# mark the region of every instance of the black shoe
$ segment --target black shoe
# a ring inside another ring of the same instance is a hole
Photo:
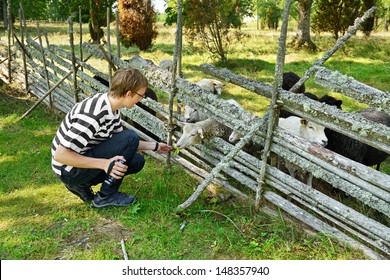
[[[98,192],[92,202],[94,207],[99,208],[105,207],[108,206],[128,206],[133,204],[137,202],[137,198],[134,196],[119,192],[116,192],[110,195],[103,197],[102,196],[100,192]]]
[[[92,187],[82,186],[75,186],[65,185],[66,188],[71,192],[76,195],[82,200],[85,202],[89,202],[93,200],[95,196],[91,188]]]

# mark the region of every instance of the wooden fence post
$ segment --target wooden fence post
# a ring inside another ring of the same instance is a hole
[[[109,91],[110,93],[111,85],[112,74],[111,59],[111,52],[110,29],[110,16],[111,10],[108,6],[107,9],[107,48],[108,62],[108,66],[109,84]]]
[[[178,0],[177,5],[177,26],[175,42],[175,48],[174,52],[172,72],[171,89],[169,93],[169,106],[168,129],[168,134],[167,141],[168,145],[172,145],[172,138],[174,130],[173,117],[173,107],[174,101],[177,91],[176,82],[178,57],[182,57],[181,56],[182,47],[181,49],[182,39],[181,41],[182,34],[182,0]],[[171,164],[171,152],[168,152],[166,159],[167,166]]]
[[[20,32],[21,40],[20,44],[23,51],[22,57],[23,61],[23,65],[25,82],[25,89],[27,93],[29,92],[28,75],[27,65],[25,48],[24,45],[24,35],[25,29],[23,25],[24,13],[22,9],[22,4],[20,3],[19,13],[20,23]]]
[[[81,40],[83,40],[83,36],[82,21],[82,15],[81,6],[79,6],[79,30],[80,34],[79,37],[80,35],[79,41],[80,55],[80,59],[82,62],[83,58],[83,50],[82,45],[83,41]],[[83,67],[81,65],[80,70],[83,71]]]
[[[12,63],[11,44],[11,38],[13,30],[13,26],[11,10],[11,0],[8,0],[7,10],[8,20],[8,27],[7,31],[8,39],[8,81],[11,82],[12,80]]]
[[[260,202],[265,182],[266,171],[267,161],[270,154],[270,150],[272,142],[274,129],[278,124],[279,113],[280,107],[278,104],[279,94],[279,90],[281,89],[283,76],[285,55],[286,51],[287,30],[288,26],[288,21],[292,0],[288,0],[285,5],[282,27],[281,29],[278,47],[278,52],[277,59],[275,67],[275,76],[272,95],[270,106],[270,117],[268,122],[267,135],[262,157],[262,164],[258,180],[258,186],[256,191],[256,195],[255,210],[258,211],[260,206]]]
[[[117,55],[119,59],[121,56],[120,45],[121,47],[120,42],[120,37],[119,26],[120,22],[119,24],[119,18],[118,11],[117,9],[115,13],[116,23],[116,29],[115,27],[116,33],[117,49]]]
[[[69,17],[67,21],[69,25],[69,34],[70,44],[72,59],[73,79],[73,85],[75,101],[76,103],[79,102],[78,90],[77,81],[77,75],[76,60],[75,56],[74,43],[73,22],[71,17]]]

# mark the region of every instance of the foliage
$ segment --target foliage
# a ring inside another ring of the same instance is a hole
[[[320,32],[331,32],[337,40],[341,34],[342,36],[347,30],[350,25],[353,25],[354,20],[359,16],[361,4],[360,5],[360,0],[318,0],[316,4],[316,11],[312,19],[312,26],[315,31]]]
[[[362,26],[362,30],[366,36],[369,36],[372,31],[373,31],[374,27],[375,18],[376,16],[374,11],[374,14],[364,22]],[[366,11],[377,4],[376,3],[377,0],[362,0],[362,9],[361,14],[364,14],[365,10]]]
[[[272,0],[273,1],[259,2],[258,3],[258,16],[260,17],[261,21],[261,26],[263,30],[265,25],[267,25],[268,29],[270,29],[277,30],[278,26],[279,20],[281,20],[283,12],[281,8],[278,7],[278,1]]]
[[[83,18],[83,22],[87,22],[86,14],[88,16],[89,6],[89,0],[33,0],[35,1],[27,0],[12,0],[11,2],[12,10],[13,14],[18,16],[19,12],[18,13],[21,4],[23,6],[25,18],[29,20],[66,20],[70,16],[76,17],[78,20],[78,12],[80,6],[82,12]]]
[[[151,47],[153,39],[157,36],[157,33],[155,25],[156,19],[156,14],[151,4],[151,0],[119,0],[118,5],[121,38],[121,42],[125,47],[136,46],[141,50],[145,50]]]
[[[92,42],[98,44],[104,36],[104,32],[102,28],[107,26],[107,9],[110,8],[110,18],[112,22],[114,19],[112,12],[112,4],[115,0],[89,0],[89,11],[90,15],[89,22],[89,30]]]
[[[208,1],[198,0],[185,0],[183,3],[183,25],[188,39],[192,42],[201,42],[202,46],[213,54],[218,55],[221,60],[226,62],[229,45],[234,41],[240,40],[243,34],[239,30],[242,25],[242,21],[245,16],[252,15],[253,10],[252,1],[224,0],[212,0]],[[167,13],[166,24],[170,25],[176,22],[176,10],[169,6],[166,11]],[[232,27],[236,32],[231,32]]]

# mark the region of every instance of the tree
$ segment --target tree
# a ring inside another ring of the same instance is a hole
[[[152,41],[157,35],[155,23],[156,21],[156,14],[153,8],[150,0],[119,0],[118,4],[118,8],[120,27],[121,41],[123,45],[127,47],[135,45],[139,47],[140,50],[145,50],[152,46]]]
[[[106,10],[104,9],[103,2],[105,0],[90,0],[89,2],[90,6],[89,13],[90,11],[89,30],[90,34],[92,42],[92,43],[97,44],[99,44],[101,40],[104,36],[104,32],[102,28],[104,26],[106,26]]]
[[[371,36],[370,35],[374,28],[376,14],[374,11],[374,14],[363,23],[362,28],[363,33],[367,36]],[[361,14],[362,14],[373,6],[377,5],[376,4],[376,0],[362,0],[362,9]]]
[[[261,27],[264,28],[265,24],[267,25],[268,29],[272,29],[276,31],[277,30],[279,21],[282,17],[282,11],[278,6],[276,1],[272,0],[273,1],[257,2],[258,7],[257,5],[258,16],[260,17],[261,21]]]
[[[298,0],[298,25],[297,32],[292,41],[289,45],[297,49],[306,48],[311,51],[317,51],[317,46],[313,43],[311,39],[310,28],[310,21],[311,9],[313,0]]]
[[[318,0],[316,12],[312,19],[313,28],[317,31],[331,32],[336,40],[338,39],[340,34],[343,35],[347,30],[350,25],[353,25],[354,21],[359,15],[361,5],[360,4],[360,0]]]
[[[242,24],[243,17],[252,15],[253,2],[249,0],[187,0],[183,2],[183,26],[185,30],[185,34],[191,43],[198,42],[205,48],[213,54],[218,55],[222,61],[226,61],[228,52],[229,44],[236,40],[242,39],[243,33],[239,30]],[[167,16],[165,23],[170,25],[176,22],[176,9],[172,8],[172,0],[166,10]],[[233,33],[231,29],[237,29]]]

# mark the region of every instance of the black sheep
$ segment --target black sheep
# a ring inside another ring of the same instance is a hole
[[[282,89],[286,90],[290,90],[301,78],[300,76],[293,72],[286,72],[282,74],[284,75],[283,76]],[[304,93],[305,91],[305,85],[303,84],[297,89],[296,93]]]
[[[285,72],[283,74],[282,89],[286,90],[290,90],[300,79],[300,76],[293,72]],[[303,84],[297,89],[296,93],[302,93],[309,98],[314,100],[318,100],[317,96],[309,92],[305,92],[305,85]],[[295,115],[287,111],[283,110],[281,110],[279,116],[279,117],[283,118],[287,118],[291,116],[295,116]]]
[[[326,128],[325,133],[328,139],[328,143],[326,148],[350,159],[368,166],[376,165],[376,169],[380,170],[380,164],[390,155],[386,153],[342,134]],[[386,126],[390,127],[390,116],[384,113],[371,108],[364,109],[357,112],[369,120],[386,125]],[[342,101],[326,95],[319,99],[319,101],[335,106],[341,109]]]

